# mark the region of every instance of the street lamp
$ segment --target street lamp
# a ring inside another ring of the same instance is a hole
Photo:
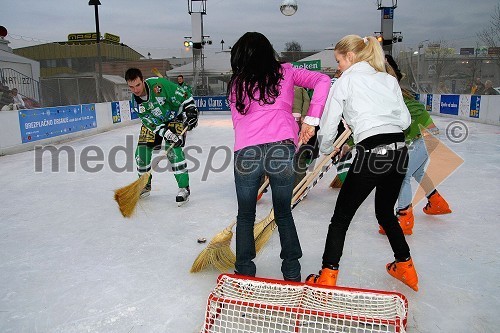
[[[98,75],[96,87],[97,91],[97,102],[102,102],[102,88],[101,90],[102,84],[102,61],[100,43],[100,32],[99,25],[98,6],[101,5],[100,1],[98,0],[89,0],[88,5],[90,6],[94,6],[95,15],[96,33],[97,57],[98,55]]]
[[[418,92],[420,93],[420,75],[421,77],[420,70],[420,64],[421,60],[420,51],[422,47],[423,49],[423,43],[425,42],[429,42],[429,40],[427,38],[426,40],[420,41],[418,44],[418,51],[415,51],[415,54],[418,54],[417,65],[417,78],[416,83]]]

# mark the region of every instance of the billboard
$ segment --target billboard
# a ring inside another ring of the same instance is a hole
[[[440,113],[454,115],[458,115],[459,105],[459,101],[460,95],[441,95],[440,104]]]
[[[197,107],[200,112],[207,111],[230,111],[229,103],[226,96],[197,96],[199,97],[194,97],[195,103]]]
[[[321,60],[312,60],[310,61],[303,61],[293,62],[291,63],[293,67],[298,68],[302,68],[314,71],[320,71],[321,69]]]
[[[18,111],[22,143],[26,143],[46,139],[52,137],[73,133],[97,127],[96,120],[95,104],[85,104],[83,105],[77,105],[45,108],[22,110]]]

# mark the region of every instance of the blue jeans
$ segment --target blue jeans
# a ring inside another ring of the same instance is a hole
[[[301,267],[298,259],[303,255],[291,211],[291,205],[294,177],[293,162],[295,151],[295,146],[289,139],[284,142],[268,143],[255,146],[246,147],[234,153],[234,174],[238,205],[238,210],[236,230],[236,259],[235,268],[237,273],[242,275],[255,276],[256,272],[256,267],[253,261],[256,255],[253,229],[255,221],[257,196],[261,178],[264,173],[268,175],[270,182],[275,219],[278,229],[281,246],[280,257],[282,261],[281,270],[285,279],[290,280],[300,280]]]
[[[408,153],[409,159],[408,164],[408,168],[404,179],[401,188],[398,199],[397,209],[400,210],[405,208],[410,205],[412,201],[413,193],[411,186],[411,178],[414,178],[419,184],[424,176],[425,167],[429,157],[425,144],[424,140],[422,137],[413,141],[409,148]]]

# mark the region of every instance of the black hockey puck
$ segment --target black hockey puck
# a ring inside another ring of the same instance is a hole
[[[206,238],[198,238],[197,242],[201,244],[201,243],[205,243],[206,242]]]

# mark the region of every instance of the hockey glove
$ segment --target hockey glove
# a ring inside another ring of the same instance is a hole
[[[185,126],[183,122],[181,121],[174,120],[167,123],[166,127],[171,131],[176,134],[179,135],[183,132]]]
[[[174,133],[169,129],[166,129],[163,134],[162,134],[167,143],[168,143],[174,147],[179,147],[183,145],[183,137],[178,135]]]
[[[184,122],[188,125],[188,130],[191,130],[197,126],[198,122],[199,112],[193,100],[192,99],[186,103],[183,107],[183,111],[185,115],[186,121]]]

